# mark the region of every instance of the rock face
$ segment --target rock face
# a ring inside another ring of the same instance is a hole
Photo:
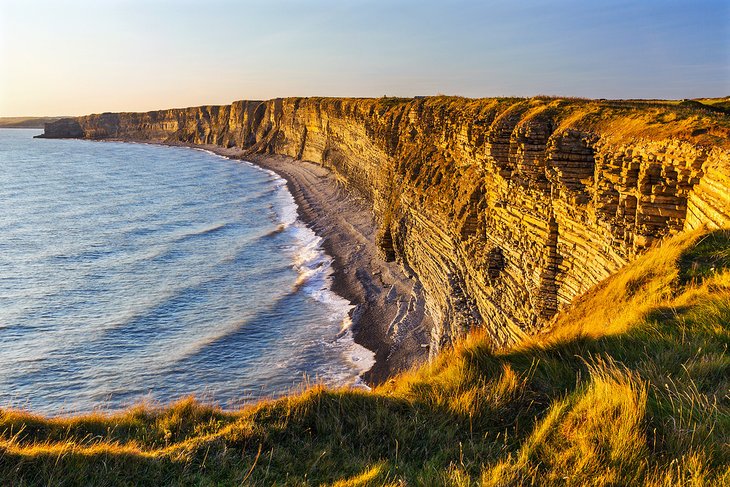
[[[263,102],[241,101],[228,105],[134,113],[94,115],[47,124],[45,137],[112,138],[236,146],[257,153],[281,154],[322,164],[347,186],[363,195],[372,205],[380,225],[379,244],[386,259],[396,259],[424,288],[428,311],[434,323],[430,349],[433,354],[472,327],[483,326],[498,347],[539,330],[560,309],[666,235],[704,225],[718,227],[730,225],[730,122],[727,115],[692,107],[655,103],[546,99],[468,99],[437,97],[421,99],[277,99]]]
[[[65,118],[49,123],[45,123],[44,133],[35,137],[37,138],[77,138],[84,137],[85,133],[78,121],[74,119]]]

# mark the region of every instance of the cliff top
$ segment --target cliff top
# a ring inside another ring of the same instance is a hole
[[[558,125],[557,130],[576,128],[595,132],[610,141],[620,143],[634,140],[663,141],[675,139],[706,147],[730,148],[730,97],[689,100],[619,100],[568,98],[541,96],[530,98],[502,97],[474,99],[450,96],[430,96],[411,98],[386,97],[378,98],[334,98],[322,97],[273,99],[265,103],[293,104],[299,107],[314,105],[340,110],[353,115],[375,115],[378,119],[389,123],[413,110],[428,108],[433,111],[441,111],[445,117],[468,117],[488,123],[495,118],[510,113],[522,113],[522,120],[548,117]],[[233,107],[254,106],[264,101],[238,100],[229,105],[217,105],[159,110],[141,113],[132,112],[95,114],[70,118],[74,120],[96,120],[111,117],[147,116],[158,119],[175,112],[218,114],[222,110],[229,110]]]
[[[54,122],[62,118],[69,118],[67,117],[0,117],[0,128],[43,128],[45,124]]]
[[[476,118],[487,117],[490,112],[524,112],[523,121],[532,117],[549,117],[558,122],[558,130],[579,127],[583,130],[591,130],[614,139],[637,139],[658,140],[674,138],[698,145],[730,148],[730,97],[710,99],[688,100],[618,100],[571,98],[540,96],[529,98],[503,97],[475,99],[447,96],[408,98],[385,97],[372,99],[309,98],[326,104],[339,103],[355,103],[372,107],[383,116],[423,106],[442,110],[446,113],[459,113]]]

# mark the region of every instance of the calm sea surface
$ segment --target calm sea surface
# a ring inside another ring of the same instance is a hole
[[[351,383],[372,364],[372,354],[354,344],[347,329],[348,302],[329,291],[330,259],[320,249],[320,240],[296,218],[296,207],[281,178],[251,165],[190,149],[123,143],[32,139],[40,130],[0,129],[0,407],[19,407],[52,414],[100,409],[111,410],[142,401],[165,403],[189,394],[231,408],[250,400],[284,393],[301,384],[305,377],[334,385]]]

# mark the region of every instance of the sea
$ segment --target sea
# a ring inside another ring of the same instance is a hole
[[[348,314],[353,305],[331,291],[332,259],[323,251],[321,239],[297,218],[297,207],[282,178],[255,165],[188,148],[134,143],[35,139],[41,130],[0,128],[0,408],[14,408],[55,415],[100,411],[111,412],[138,404],[163,405],[188,396],[232,410],[263,398],[273,398],[313,384],[364,386],[358,377],[373,365],[373,354],[353,342]]]

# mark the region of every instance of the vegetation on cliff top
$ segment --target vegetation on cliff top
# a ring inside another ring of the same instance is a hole
[[[576,98],[562,98],[546,96],[539,96],[527,99],[503,98],[468,100],[452,97],[428,98],[425,102],[436,104],[451,104],[483,106],[487,102],[498,104],[506,103],[514,108],[519,104],[528,107],[527,116],[540,114],[549,115],[557,121],[559,129],[578,128],[585,130],[591,130],[619,143],[634,139],[664,141],[672,138],[690,142],[700,146],[730,148],[730,121],[729,112],[730,98],[693,100],[600,100]]]
[[[343,111],[367,118],[374,116],[389,127],[411,111],[425,105],[435,112],[439,111],[452,117],[460,115],[478,121],[491,120],[498,114],[508,111],[525,111],[525,116],[549,116],[557,123],[556,130],[573,128],[593,132],[620,144],[635,140],[665,142],[674,139],[688,142],[698,146],[730,149],[730,97],[688,100],[615,100],[544,96],[528,98],[510,97],[480,98],[476,99],[440,95],[410,98],[391,97],[371,98],[337,98],[321,97],[278,99],[266,101],[239,100],[229,105],[214,105],[153,111],[144,113],[107,113],[60,119],[47,128],[44,137],[84,137],[94,139],[113,138],[159,138],[163,140],[194,142],[194,134],[165,133],[159,122],[166,119],[174,123],[188,118],[197,122],[201,118],[209,122],[233,107],[253,106],[257,109],[260,104],[276,105],[287,100],[297,106],[311,103],[331,114]],[[85,127],[86,132],[77,133],[69,128],[78,123]],[[128,122],[120,129],[119,118]],[[145,126],[143,132],[131,127]],[[217,121],[225,123],[227,116]]]
[[[42,129],[46,123],[55,122],[63,117],[0,117],[0,128],[35,128]]]
[[[390,381],[372,392],[314,387],[296,395],[255,405],[236,412],[226,412],[188,400],[161,409],[138,407],[111,417],[99,414],[49,419],[18,411],[0,411],[0,478],[4,485],[351,485],[730,485],[730,231],[679,235],[649,253],[591,291],[553,321],[551,330],[511,349],[493,352],[486,339],[477,332],[429,365]]]

